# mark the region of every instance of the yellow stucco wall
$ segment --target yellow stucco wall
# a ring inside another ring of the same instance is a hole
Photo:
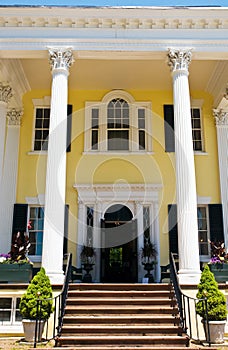
[[[130,183],[160,183],[164,187],[161,193],[160,218],[161,263],[165,264],[168,259],[168,236],[167,205],[175,201],[175,159],[173,153],[166,153],[164,147],[164,131],[163,104],[172,104],[172,91],[128,91],[136,101],[150,101],[152,105],[152,129],[153,141],[152,154],[130,155],[119,156],[110,154],[96,155],[83,154],[84,142],[84,110],[86,101],[100,101],[108,91],[73,91],[69,90],[69,104],[73,104],[72,141],[71,153],[67,153],[67,170],[66,203],[70,205],[71,218],[69,224],[69,250],[75,253],[75,238],[77,227],[74,217],[77,218],[77,192],[72,186],[76,183],[112,183],[122,181]],[[32,99],[50,96],[50,91],[37,91],[29,91],[23,98],[24,110],[23,122],[21,127],[19,157],[17,193],[17,203],[25,203],[25,197],[34,197],[45,192],[46,155],[28,154],[32,149],[34,114]],[[212,99],[210,95],[204,92],[191,92],[191,99],[203,99],[202,113],[203,117],[203,129],[205,148],[205,153],[195,156],[197,191],[198,196],[211,197],[211,203],[220,203],[220,198],[216,130],[212,114]]]

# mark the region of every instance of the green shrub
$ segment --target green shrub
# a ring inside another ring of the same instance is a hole
[[[208,320],[215,321],[226,320],[227,313],[226,306],[226,300],[224,294],[219,290],[217,282],[216,282],[213,274],[210,270],[208,265],[206,265],[201,275],[200,283],[198,285],[198,292],[196,296],[199,299],[207,298],[207,302]],[[205,303],[202,301],[198,301],[196,305],[196,312],[204,319],[206,319],[205,310]]]
[[[53,311],[52,289],[49,278],[46,274],[44,268],[41,268],[39,272],[34,276],[30,284],[29,284],[25,293],[22,297],[19,305],[20,313],[24,319],[28,319],[35,320],[37,316],[37,301],[38,297],[41,301],[40,304],[38,318],[46,320],[50,317],[50,315]],[[51,300],[43,300],[49,298]]]

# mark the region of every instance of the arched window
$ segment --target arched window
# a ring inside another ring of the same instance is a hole
[[[115,90],[106,94],[101,101],[94,102],[86,102],[85,119],[85,140],[84,150],[89,153],[106,152],[118,153],[123,152],[152,152],[152,113],[151,102],[138,102],[128,93],[122,90]]]

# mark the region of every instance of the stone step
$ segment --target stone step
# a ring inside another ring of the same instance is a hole
[[[65,311],[65,315],[69,314],[77,316],[78,315],[82,315],[91,314],[95,315],[116,314],[120,315],[125,314],[133,315],[134,314],[148,314],[152,315],[159,314],[168,314],[177,315],[178,311],[177,307],[154,305],[155,306],[141,305],[140,306],[134,305],[109,305],[108,307],[105,305],[98,305],[96,306],[92,305],[88,305],[84,307],[80,305],[69,305],[68,302]]]
[[[67,346],[78,345],[78,344],[83,345],[106,345],[104,346],[110,345],[114,345],[116,346],[121,344],[122,346],[125,344],[128,346],[132,345],[136,346],[147,345],[156,345],[163,346],[167,345],[168,346],[172,344],[173,347],[178,345],[183,346],[188,346],[189,340],[187,336],[178,336],[172,335],[160,336],[162,335],[154,336],[113,336],[112,335],[106,336],[68,336],[62,335],[60,339],[60,343],[63,347],[66,343]]]
[[[167,348],[174,350],[186,350],[186,347],[179,346],[175,346],[171,345],[171,346],[166,345],[165,347],[161,346],[151,346],[147,345],[133,346],[135,345],[130,346],[120,345],[116,346],[112,345],[99,346],[95,345],[88,346],[88,345],[76,345],[72,347],[71,346],[67,347],[66,346],[62,347],[55,347],[54,349],[56,350],[167,350]],[[188,349],[201,350],[216,350],[219,348],[209,347],[198,347],[194,345],[194,347],[188,347]],[[54,348],[49,348],[45,347],[45,350],[54,350],[52,349]],[[39,347],[35,349],[38,350],[44,350],[44,348],[39,348]],[[34,350],[34,348],[30,348],[29,350]]]
[[[161,283],[163,284],[156,283],[144,284],[138,283],[132,284],[124,283],[120,284],[96,283],[81,283],[77,284],[72,282],[69,286],[69,291],[77,290],[84,291],[92,291],[90,290],[99,291],[105,290],[114,291],[166,291],[172,291],[172,286],[168,283]]]
[[[68,297],[71,298],[120,298],[118,299],[127,298],[132,298],[130,299],[139,298],[167,298],[172,299],[174,295],[173,291],[167,290],[121,290],[123,291],[115,290],[88,290],[90,291],[84,290],[69,290],[68,293]]]
[[[104,298],[100,297],[98,298],[94,297],[92,298],[68,297],[68,305],[98,305],[99,303],[99,306],[106,305],[125,305],[129,303],[130,301],[131,305],[167,305],[174,306],[176,303],[176,301],[168,298],[150,298],[146,297],[142,298],[108,298],[109,297]]]
[[[74,335],[78,334],[83,335],[89,335],[91,336],[96,334],[103,335],[109,334],[116,335],[145,335],[153,334],[160,335],[172,334],[174,335],[181,334],[182,332],[181,328],[177,328],[172,325],[168,326],[168,325],[163,326],[159,325],[160,326],[154,325],[155,326],[147,325],[123,325],[119,326],[110,324],[111,325],[99,325],[78,325],[77,326],[73,325],[68,326],[64,325],[62,329],[62,333],[64,336],[74,334]]]
[[[84,324],[96,324],[105,325],[110,324],[121,325],[136,324],[145,325],[152,324],[167,325],[171,325],[178,326],[180,322],[179,317],[174,317],[170,315],[158,315],[154,316],[148,315],[134,315],[133,319],[128,316],[121,315],[115,315],[115,317],[106,315],[106,316],[102,315],[98,316],[90,315],[79,316],[79,315],[76,316],[68,314],[67,316],[65,313],[64,320],[64,324],[73,324],[77,325]]]

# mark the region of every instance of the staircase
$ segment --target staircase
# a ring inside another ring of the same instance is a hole
[[[140,350],[171,349],[185,349],[189,344],[189,339],[182,331],[179,325],[179,317],[177,307],[172,288],[170,284],[71,284],[69,290],[67,304],[63,323],[62,334],[58,341],[57,346],[77,350],[114,350],[118,349],[131,350],[136,349]]]

